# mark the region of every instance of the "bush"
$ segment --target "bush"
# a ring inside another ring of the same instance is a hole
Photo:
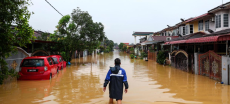
[[[149,51],[152,52],[156,51],[154,49],[154,48],[151,47],[153,46],[149,47]]]
[[[105,53],[109,53],[110,52],[109,48],[106,48],[104,52]]]
[[[135,56],[132,54],[130,54],[130,57],[132,60]]]
[[[8,78],[9,76],[18,78],[19,77],[18,72],[17,72],[13,69],[8,70],[0,71],[0,85],[3,84],[3,80]]]
[[[66,52],[62,51],[64,52],[61,52],[61,54],[62,58],[66,61],[68,61],[69,58],[67,57]]]
[[[134,51],[134,50],[133,46],[131,49],[130,47],[130,51]]]
[[[141,57],[143,58],[148,56],[145,52],[141,52]]]
[[[157,62],[160,64],[164,64],[165,59],[166,59],[165,55],[163,51],[159,51],[157,55]]]

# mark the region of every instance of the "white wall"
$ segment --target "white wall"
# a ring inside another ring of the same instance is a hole
[[[230,11],[228,10],[221,10],[223,11],[216,12],[215,15],[221,15],[221,27],[220,28],[216,28],[215,26],[215,31],[219,31],[230,28],[228,27],[223,27],[223,22],[224,24],[223,19],[223,14],[230,14]],[[230,25],[230,21],[229,22],[229,27]],[[229,15],[228,17],[230,17]],[[230,18],[228,19],[230,20]],[[216,24],[216,21],[215,22]]]
[[[222,56],[222,82],[224,82],[224,84],[229,84],[229,79],[228,78],[229,72],[228,65],[230,65],[230,58],[227,56]]]

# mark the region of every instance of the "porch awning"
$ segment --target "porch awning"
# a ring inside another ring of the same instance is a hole
[[[203,43],[212,42],[223,41],[230,40],[230,35],[229,34],[227,35],[223,35],[215,36],[205,37],[197,38],[186,40],[186,43]]]
[[[168,42],[164,43],[166,44],[175,44],[190,43],[205,43],[212,42],[223,41],[230,40],[230,34],[225,35],[213,36],[206,37],[194,38],[195,39],[181,40]]]
[[[140,44],[143,45],[147,45],[157,43],[160,41],[146,41]]]
[[[165,42],[165,45],[169,45],[171,43],[169,42]]]
[[[213,42],[217,42],[219,36],[210,36],[212,37],[208,37],[196,38],[187,40],[186,43],[200,43]]]
[[[186,42],[186,40],[179,40],[177,41],[172,41],[167,44],[181,44]]]

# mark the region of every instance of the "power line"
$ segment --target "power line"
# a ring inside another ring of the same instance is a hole
[[[55,8],[46,0],[45,1],[53,8],[62,16],[64,16]]]

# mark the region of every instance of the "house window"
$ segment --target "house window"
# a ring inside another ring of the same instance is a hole
[[[223,16],[223,20],[224,24],[223,22],[224,26],[224,27],[228,27],[229,23],[228,22],[228,14],[224,14]]]
[[[190,25],[190,33],[193,33],[193,25]]]
[[[203,20],[200,20],[198,26],[199,24],[198,28],[199,26],[199,31],[203,30]]]
[[[185,27],[185,34],[188,34],[188,29],[189,29],[187,24]]]
[[[205,31],[208,31],[209,27],[209,20],[205,21]]]
[[[178,32],[180,35],[181,33],[181,27],[179,27]]]
[[[220,28],[221,26],[221,15],[217,15],[216,18],[216,28]]]
[[[183,35],[185,35],[185,26],[182,27],[183,30],[182,31]]]
[[[172,36],[175,36],[175,32],[174,33],[173,31]]]

